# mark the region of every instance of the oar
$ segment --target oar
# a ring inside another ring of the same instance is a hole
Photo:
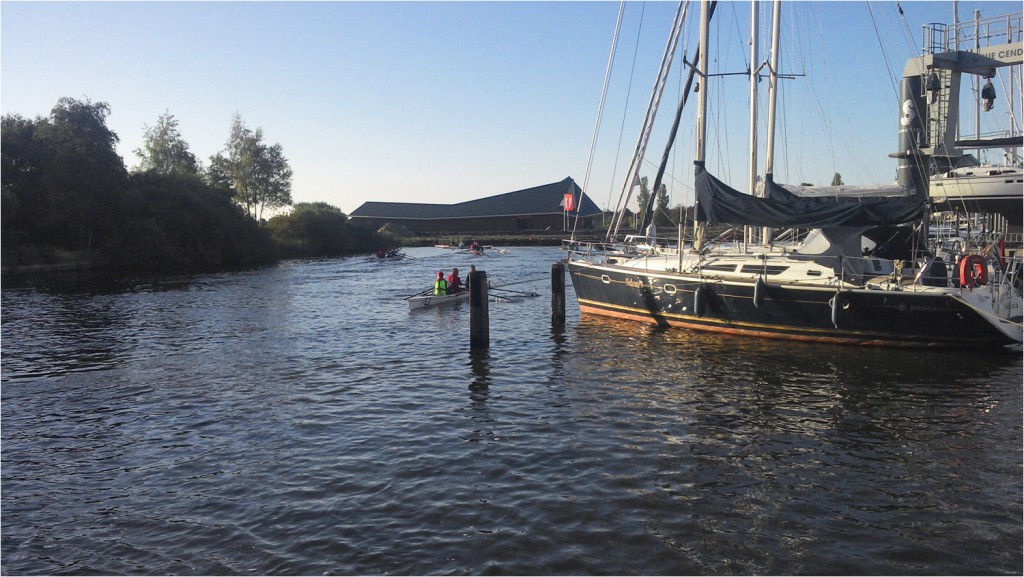
[[[418,293],[411,295],[407,297],[404,297],[404,300],[408,300],[415,297],[420,296],[425,296],[431,293],[436,289],[433,288],[428,288]]]
[[[520,295],[526,297],[537,297],[541,295],[533,292],[526,292],[507,289],[502,288],[498,287],[490,287],[489,291],[490,290],[498,290]]]
[[[531,282],[535,282],[543,279],[547,277],[541,276],[534,278],[528,278],[523,280],[507,283],[502,286],[511,286]]]

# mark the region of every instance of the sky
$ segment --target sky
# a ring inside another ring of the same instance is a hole
[[[262,128],[267,144],[279,143],[294,172],[292,195],[294,202],[326,202],[349,214],[366,201],[456,203],[574,178],[600,207],[615,207],[652,90],[677,4],[673,2],[626,2],[597,139],[595,126],[620,3],[614,2],[31,2],[0,1],[0,113],[45,117],[62,96],[109,104],[108,126],[121,138],[117,149],[129,169],[136,167],[145,129],[170,112],[194,155],[204,163],[224,148],[234,113],[251,129]],[[775,181],[829,184],[838,171],[846,184],[892,183],[899,108],[896,87],[907,59],[919,54],[923,23],[952,23],[954,2],[901,1],[902,19],[895,2],[783,2],[781,72],[795,75],[781,84]],[[748,84],[744,76],[719,76],[709,80],[709,170],[740,189],[747,180]],[[712,25],[712,72],[745,72],[749,62],[750,2],[721,2]],[[693,107],[691,98],[668,171],[672,204],[692,203]],[[653,180],[681,88],[681,73],[670,79],[641,174]],[[980,9],[982,19],[1021,11],[1020,2],[958,2],[962,21]],[[1008,89],[1001,87],[995,110],[983,117],[982,132],[1004,130],[1009,126]],[[761,61],[768,59],[770,4],[761,4]],[[694,52],[698,3],[694,3],[681,50]]]

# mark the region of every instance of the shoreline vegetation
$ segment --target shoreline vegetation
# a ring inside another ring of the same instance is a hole
[[[49,247],[36,249],[24,254],[5,251],[0,270],[5,277],[68,273],[99,272],[131,274],[143,272],[164,273],[189,273],[218,272],[240,267],[230,266],[209,269],[199,268],[172,269],[148,268],[144,269],[134,268],[119,269],[105,264],[103,255],[88,251],[67,251]],[[471,238],[484,245],[505,247],[524,246],[560,246],[567,233],[554,235],[548,234],[526,234],[505,235],[489,234],[468,234],[451,236],[417,236],[400,238],[374,234],[376,238],[389,247],[430,247],[440,244],[457,244],[461,238],[465,243]],[[318,258],[340,258],[373,253],[376,249],[363,250],[354,252],[321,253],[295,248],[286,256],[280,254],[264,262],[252,263],[253,267],[272,265],[280,260]]]
[[[174,116],[165,112],[153,127],[146,127],[142,148],[134,151],[141,164],[129,170],[115,148],[120,138],[105,124],[111,108],[105,103],[62,97],[47,116],[28,119],[16,114],[3,115],[0,150],[2,161],[2,226],[0,230],[0,266],[4,274],[88,270],[132,274],[205,272],[267,265],[282,258],[353,254],[374,250],[387,239],[353,224],[339,209],[325,203],[293,203],[291,197],[292,172],[280,144],[265,144],[262,129],[249,129],[237,114],[233,117],[224,150],[210,157],[206,166],[195,158],[178,131]],[[291,211],[264,220],[264,210],[275,211],[291,206]]]
[[[141,160],[137,167],[127,168],[115,148],[120,137],[105,125],[111,108],[106,103],[62,97],[48,115],[29,119],[13,113],[2,116],[0,152],[2,159],[2,225],[0,229],[0,269],[5,279],[23,275],[84,272],[122,275],[202,273],[267,266],[283,259],[335,257],[374,253],[381,247],[430,246],[474,239],[489,245],[558,245],[566,233],[522,233],[510,235],[475,232],[406,236],[385,229],[373,230],[352,222],[340,209],[326,203],[293,203],[291,197],[292,172],[281,144],[265,144],[262,129],[249,129],[238,114],[233,117],[224,150],[210,157],[206,166],[195,158],[177,128],[177,120],[168,112],[160,116],[154,127],[146,126],[142,148],[133,151]],[[288,212],[264,219],[264,209],[275,212],[290,207]]]

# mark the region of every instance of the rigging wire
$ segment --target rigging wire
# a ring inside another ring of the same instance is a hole
[[[680,1],[673,22],[668,42],[665,47],[656,83],[651,95],[644,121],[616,209],[617,218],[608,231],[606,238],[611,239],[617,235],[622,223],[635,183],[639,178],[638,172],[647,147],[664,90],[670,75],[671,66],[675,53],[681,30],[684,24],[689,3]]]
[[[828,146],[829,153],[831,157],[833,173],[838,173],[838,168],[835,147],[834,128],[834,124],[831,113],[825,114],[823,111],[823,115],[826,119],[825,123]],[[827,52],[819,9],[816,16],[818,26],[819,38],[823,59],[827,60]],[[822,70],[823,81],[825,92],[824,96],[826,103],[831,102],[830,93],[830,89],[831,85],[827,67],[823,67]],[[812,85],[812,91],[817,101],[817,95],[813,88],[813,83],[808,83]],[[819,100],[819,109],[823,108]]]
[[[743,38],[744,34],[741,30],[736,9],[734,4],[733,9],[733,17],[734,23],[736,27],[738,38]],[[740,51],[742,55],[748,70],[750,69],[751,64],[748,58],[748,54],[744,51]]]
[[[681,35],[680,44],[683,46],[682,63],[678,69],[678,77],[676,101],[682,100],[685,88],[685,77],[684,72],[687,67],[687,55],[685,47],[689,45],[689,28],[684,28]],[[681,157],[682,146],[676,146],[676,153],[672,157],[672,169],[665,175],[674,183],[679,181],[673,176],[677,171],[677,162]],[[675,193],[674,186],[670,186],[668,192],[670,200],[674,197]]]
[[[625,0],[621,0],[620,4],[607,64],[600,101],[596,117],[593,137],[590,151],[585,173],[583,188],[584,193],[588,190],[591,171],[605,105],[608,87],[617,47],[619,33],[625,6]],[[572,237],[574,237],[580,214],[578,209],[573,226],[573,232]],[[579,202],[582,204],[582,197]]]
[[[893,68],[889,61],[875,17],[871,4],[871,2],[866,2],[869,16],[871,20],[882,57],[886,64],[887,71],[891,71],[887,75],[889,78],[893,93],[894,102],[898,107],[900,103],[900,94],[899,89],[896,84],[896,80],[893,76],[891,72]],[[920,145],[916,139],[912,139],[911,145],[915,153],[920,153]],[[901,7],[898,6],[898,12],[905,23],[905,18]],[[926,181],[928,176],[922,175]],[[909,26],[908,28],[908,36],[909,34]],[[921,167],[922,171],[925,168]]]
[[[829,180],[819,183],[823,186],[831,185],[831,180],[839,171],[839,160],[836,148],[842,148],[845,153],[843,157],[847,164],[853,164],[865,174],[870,174],[871,169],[861,155],[864,147],[854,147],[849,138],[856,130],[842,130],[841,126],[852,126],[848,110],[842,106],[835,109],[832,105],[833,81],[829,73],[830,67],[822,67],[821,71],[823,79],[824,94],[820,95],[814,82],[807,83],[807,89],[818,112],[823,126],[832,165],[833,176],[824,175]],[[826,36],[823,29],[823,21],[820,11],[816,10],[811,16],[816,20],[818,40],[820,44],[820,54],[827,54]],[[797,46],[804,46],[803,42],[793,42]],[[796,28],[810,30],[810,26]]]
[[[625,103],[623,107],[623,111],[616,151],[615,159],[613,163],[613,170],[609,184],[608,196],[605,205],[606,207],[611,205],[611,199],[614,191],[616,180],[616,174],[622,146],[622,142],[625,130],[625,126],[633,84],[637,58],[644,19],[646,3],[642,3],[641,8],[640,21],[637,32],[632,63],[627,88]]]
[[[910,54],[914,54],[917,50],[914,44],[912,31],[906,18],[902,7],[898,1],[895,4],[898,14],[898,20],[902,25],[901,31],[904,33],[904,37]]]
[[[725,152],[723,152],[723,142],[725,146],[725,151],[729,151],[727,126],[723,121],[722,117],[726,108],[724,99],[725,95],[723,90],[716,90],[715,95],[718,102],[714,115],[709,115],[709,120],[712,120],[714,131],[719,137],[715,139],[715,145],[717,149],[718,159],[717,171],[721,174],[727,174],[725,167]],[[708,76],[714,76],[711,66],[712,62],[717,69],[721,68],[720,56],[723,52],[722,47],[721,19],[714,21],[715,29],[714,37],[716,44],[713,58],[709,56],[708,61]],[[711,85],[709,77],[702,78],[699,90],[711,90]]]
[[[895,81],[891,74],[892,66],[888,60],[887,53],[883,44],[876,20],[871,6],[871,2],[866,2],[869,14],[876,36],[881,53],[886,65],[886,69],[891,72],[888,75],[893,91],[894,101],[898,107],[900,100],[899,91]]]
[[[803,151],[803,136],[806,132],[804,126],[807,114],[796,115],[793,121],[788,120],[787,108],[790,100],[788,92],[783,87],[781,70],[790,66],[799,66],[802,75],[806,76],[808,69],[806,52],[801,49],[803,42],[797,42],[797,30],[801,28],[797,20],[798,14],[793,12],[791,17],[784,18],[780,25],[779,70],[773,71],[777,74],[776,89],[777,93],[775,133],[774,138],[777,143],[772,173],[774,182],[798,180],[804,179],[802,174],[795,178],[797,171],[791,167],[794,163],[802,168],[808,164],[802,161]],[[813,96],[817,99],[813,84],[805,83]],[[802,101],[802,93],[793,92],[793,99]],[[770,36],[771,24],[767,29]],[[823,111],[821,116],[827,116]]]

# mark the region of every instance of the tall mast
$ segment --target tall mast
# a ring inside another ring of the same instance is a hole
[[[706,118],[707,96],[708,91],[707,80],[708,59],[706,56],[708,52],[709,20],[709,0],[701,0],[701,17],[699,39],[699,48],[700,54],[705,56],[698,59],[697,72],[700,78],[697,119],[697,138],[695,154],[695,161],[702,164],[705,160]]]
[[[772,41],[769,83],[769,113],[768,120],[765,176],[766,180],[771,180],[774,170],[775,125],[778,87],[779,50],[780,41],[779,37],[781,10],[781,0],[775,0],[773,8]]]
[[[758,32],[759,0],[751,0],[751,44],[749,89],[750,93],[749,154],[749,190],[751,195],[755,194],[758,170],[758,155],[757,151],[758,143],[757,119],[758,113],[758,87],[759,55]],[[751,241],[749,229],[746,240]]]
[[[979,141],[981,138],[980,122],[981,116],[981,101],[980,94],[982,85],[980,76],[974,75],[972,79],[975,89],[976,96],[975,99],[975,138]],[[979,53],[981,48],[980,37],[981,32],[980,21],[981,18],[979,9],[974,11],[975,36],[974,34],[975,42],[974,49],[975,53]],[[982,160],[982,148],[979,147],[975,152],[978,160]]]
[[[952,50],[960,50],[960,30],[958,14],[958,4],[957,0],[953,0],[953,35],[954,33]],[[949,50],[948,41],[945,49]]]
[[[771,61],[769,75],[769,114],[768,118],[765,177],[765,194],[767,194],[769,181],[773,181],[775,140],[775,129],[777,105],[780,38],[781,0],[775,0],[773,9]],[[771,231],[769,227],[762,227],[762,243],[767,246],[771,237]]]
[[[701,10],[699,44],[700,57],[697,63],[697,73],[700,77],[697,118],[697,136],[695,150],[695,165],[703,166],[705,159],[706,123],[706,113],[708,88],[707,84],[709,20],[710,18],[708,0],[701,0]],[[702,248],[706,232],[706,223],[702,221],[696,221],[696,209],[693,216],[695,216],[693,249],[698,251]]]
[[[1017,102],[1015,73],[1017,66],[1011,66],[1008,72],[1010,97],[1008,101],[1009,107],[1009,119],[1010,127],[1009,136],[1016,136],[1020,134],[1018,123],[1015,110],[1015,103]],[[1016,159],[1018,150],[1016,146],[1004,148],[1004,164],[1009,165],[1017,165]],[[1007,43],[1012,42],[1014,34],[1012,16],[1007,16]],[[1017,32],[1019,38],[1021,34],[1019,28]]]

